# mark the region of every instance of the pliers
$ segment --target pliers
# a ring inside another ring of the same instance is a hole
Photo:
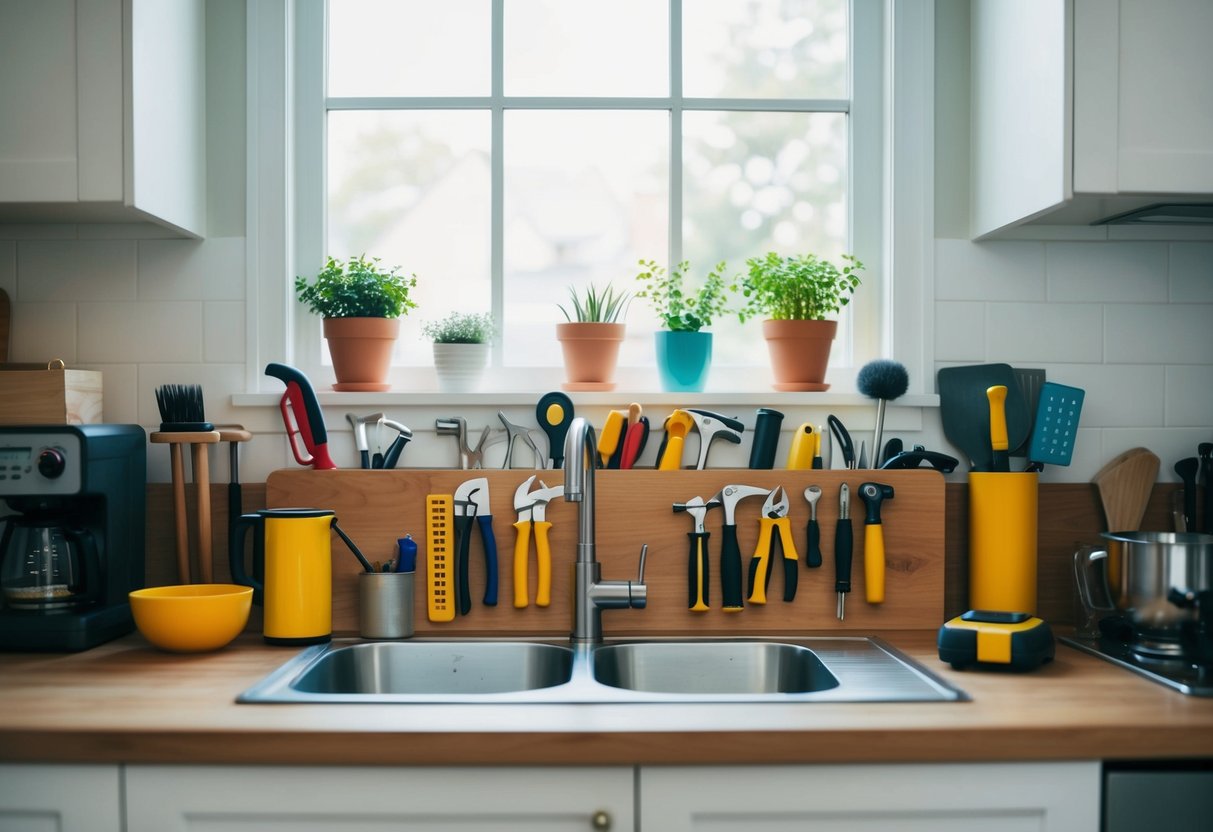
[[[564,495],[563,485],[549,487],[540,479],[538,489],[530,491],[537,475],[532,475],[517,488],[514,497],[514,506],[518,519],[513,525],[517,533],[514,555],[514,606],[519,609],[526,608],[529,603],[529,583],[528,568],[529,544],[533,529],[537,556],[537,579],[536,606],[549,607],[551,599],[551,559],[548,532],[552,524],[545,518],[547,503]]]
[[[788,515],[790,504],[786,491],[781,485],[770,491],[762,509],[759,540],[750,564],[749,575],[749,602],[755,604],[765,604],[771,569],[770,560],[775,554],[777,549],[782,551],[785,577],[784,602],[793,601],[797,589],[799,557],[794,545]],[[773,533],[778,529],[778,537]]]

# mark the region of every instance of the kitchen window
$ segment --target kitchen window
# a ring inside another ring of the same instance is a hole
[[[553,330],[569,287],[610,281],[629,290],[641,257],[667,265],[688,259],[697,278],[722,259],[731,275],[743,272],[745,259],[773,249],[785,254],[855,252],[868,266],[857,300],[844,315],[833,363],[844,369],[895,349],[890,251],[889,59],[893,53],[890,21],[907,14],[890,3],[837,0],[630,0],[601,4],[547,0],[453,0],[441,4],[384,0],[313,0],[250,11],[250,60],[293,83],[294,94],[280,122],[272,112],[267,136],[294,132],[293,154],[259,174],[250,209],[281,186],[292,196],[294,223],[283,230],[283,252],[256,245],[249,255],[254,308],[281,304],[283,288],[261,270],[280,261],[288,276],[313,274],[324,257],[368,253],[419,277],[419,308],[404,319],[393,376],[394,389],[418,390],[432,377],[430,352],[420,325],[454,310],[491,312],[499,324],[492,388],[503,391],[556,387],[564,377]],[[742,327],[731,315],[713,325],[717,341],[710,389],[769,392],[766,349],[755,321]],[[249,333],[265,355],[281,343],[298,366],[322,384],[329,376],[318,321],[287,298],[282,316]],[[659,390],[652,357],[655,316],[640,299],[630,306],[619,390]],[[914,53],[930,55],[917,40],[934,24],[929,8],[915,11]],[[921,353],[921,304],[900,332]],[[251,72],[250,117],[257,99],[277,76]],[[835,388],[850,388],[849,374],[833,370]],[[921,293],[917,278],[908,281],[911,301]],[[288,67],[277,70],[274,44]]]

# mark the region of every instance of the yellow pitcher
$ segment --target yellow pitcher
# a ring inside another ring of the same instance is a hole
[[[331,530],[335,530],[360,560],[365,560],[354,544],[339,526],[333,510],[310,508],[278,508],[242,515],[236,523],[230,566],[234,582],[254,587],[254,601],[264,605],[263,635],[267,643],[281,645],[302,645],[328,642],[332,635],[332,597]],[[250,528],[256,528],[253,550],[254,576],[246,574],[243,561],[246,534]]]

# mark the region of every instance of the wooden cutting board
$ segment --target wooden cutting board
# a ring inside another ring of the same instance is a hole
[[[1160,466],[1160,459],[1148,449],[1139,447],[1125,451],[1108,462],[1092,479],[1098,490],[1105,515],[1108,531],[1131,531],[1139,529],[1154,485],[1157,479]]]

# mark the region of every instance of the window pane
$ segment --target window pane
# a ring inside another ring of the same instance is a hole
[[[694,0],[683,3],[683,90],[688,97],[806,98],[844,98],[847,94],[847,0]]]
[[[668,94],[668,4],[651,0],[615,0],[609,3],[570,2],[566,0],[508,0],[504,12],[504,92],[510,96],[662,96]]]
[[[773,250],[787,256],[811,252],[834,261],[847,250],[847,200],[846,117],[841,114],[756,113],[748,112],[689,112],[684,114],[684,213],[683,232],[684,256],[691,261],[694,275],[701,276],[716,262],[727,260],[730,275],[743,273],[746,260]],[[743,327],[732,317],[712,327],[718,334],[713,360],[723,364],[761,363],[766,360],[765,346],[752,320]],[[840,328],[839,343],[846,335]]]
[[[491,0],[329,0],[329,51],[328,96],[486,96],[490,93]]]
[[[592,281],[600,289],[609,282],[617,288],[631,291],[639,258],[665,259],[668,248],[668,196],[669,114],[664,112],[508,111],[505,122],[504,266],[505,270],[504,358],[507,365],[550,366],[560,363],[554,325],[564,319],[556,304],[568,305],[568,286],[584,287]],[[630,327],[620,358],[621,364],[652,364],[652,331],[647,327]],[[637,303],[630,316],[639,322],[644,311]]]
[[[397,362],[412,365],[431,363],[430,350],[419,341],[422,322],[441,318],[449,311],[488,312],[491,306],[490,250],[490,125],[488,112],[444,111],[339,111],[330,113],[328,125],[328,223],[326,252],[339,258],[363,254],[381,258],[385,267],[400,265],[402,273],[419,276],[415,299],[420,306],[403,319]]]

